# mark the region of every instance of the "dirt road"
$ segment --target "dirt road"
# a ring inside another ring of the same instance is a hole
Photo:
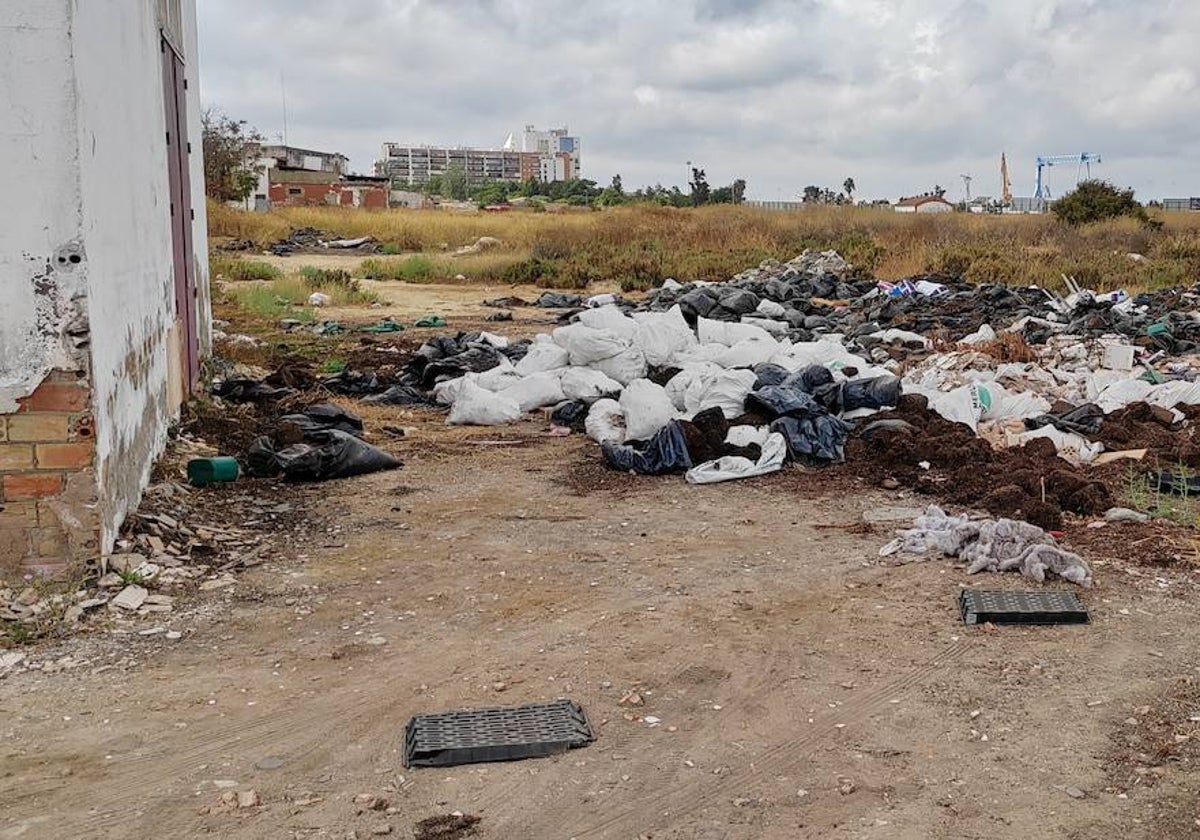
[[[478,838],[517,838],[879,838],[1188,837],[1200,832],[1194,742],[1174,742],[1166,759],[1137,739],[1163,715],[1182,715],[1176,735],[1200,728],[1166,698],[1179,679],[1199,680],[1194,576],[1102,562],[1088,599],[1094,624],[1067,628],[965,628],[954,613],[954,595],[968,579],[945,561],[882,567],[876,554],[891,525],[864,526],[862,512],[918,504],[897,494],[846,486],[797,470],[760,480],[710,487],[603,472],[588,441],[547,438],[531,423],[504,446],[495,432],[424,428],[398,446],[405,469],[307,488],[302,498],[329,527],[294,556],[247,572],[225,593],[203,593],[169,622],[184,638],[84,636],[47,655],[72,654],[89,664],[55,674],[29,672],[0,682],[0,838],[364,838],[387,831],[406,838],[420,818],[457,811],[479,816]],[[403,727],[413,713],[557,699],[582,702],[598,732],[594,745],[554,758],[440,769],[402,767]],[[261,806],[222,807],[221,792],[253,789]],[[353,801],[359,793],[385,797],[389,810],[370,810]],[[1018,578],[970,582],[1019,587]],[[644,705],[619,705],[635,689]]]

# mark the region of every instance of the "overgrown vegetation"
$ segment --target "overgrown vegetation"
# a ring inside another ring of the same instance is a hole
[[[1051,205],[1051,210],[1059,220],[1072,225],[1079,225],[1128,216],[1143,223],[1151,223],[1146,210],[1134,197],[1133,189],[1119,189],[1108,182],[1094,179],[1084,181]]]
[[[1129,506],[1136,510],[1146,513],[1155,518],[1165,519],[1179,525],[1195,528],[1200,527],[1200,499],[1187,493],[1186,487],[1183,495],[1164,493],[1158,489],[1157,484],[1151,481],[1147,475],[1129,467],[1125,482],[1125,495]],[[1190,471],[1185,464],[1178,464],[1169,468],[1186,476]]]
[[[249,260],[223,255],[214,255],[210,260],[210,275],[232,281],[270,281],[282,279],[284,275],[283,271],[272,264],[259,260]]]
[[[236,120],[214,108],[208,108],[201,113],[203,154],[206,194],[217,201],[244,201],[255,189],[261,171],[255,160],[255,151],[264,138],[256,129],[247,126],[246,121]]]
[[[930,216],[898,214],[886,209],[820,206],[792,213],[729,205],[679,209],[640,204],[590,212],[539,213],[516,211],[498,214],[403,210],[368,212],[343,208],[280,208],[269,213],[248,213],[210,204],[210,230],[213,236],[249,239],[262,247],[287,236],[293,227],[312,226],[346,238],[369,235],[386,248],[420,256],[422,260],[393,268],[414,257],[374,258],[379,265],[361,274],[420,282],[448,280],[461,273],[470,280],[517,282],[572,287],[599,281],[622,283],[635,288],[671,277],[679,280],[724,279],[766,258],[789,259],[806,248],[837,249],[852,263],[883,278],[902,278],[933,271],[961,275],[972,281],[1061,287],[1063,273],[1097,289],[1142,289],[1194,283],[1200,276],[1200,214],[1158,213],[1165,225],[1157,231],[1128,216],[1074,227],[1048,214],[1003,216],[959,213]],[[447,249],[474,242],[479,236],[495,236],[504,244],[487,254],[454,258]]]

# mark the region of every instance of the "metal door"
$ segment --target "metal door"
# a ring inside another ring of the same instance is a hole
[[[181,327],[180,335],[183,353],[183,383],[186,394],[191,394],[199,380],[199,340],[196,314],[197,296],[192,235],[193,213],[191,198],[189,168],[190,145],[188,141],[186,96],[187,86],[183,62],[164,37],[161,41],[170,199],[170,220],[172,236],[176,315]]]

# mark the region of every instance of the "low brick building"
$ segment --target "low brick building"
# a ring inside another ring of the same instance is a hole
[[[195,0],[129,0],[123,3],[82,3],[75,0],[6,0],[0,41],[0,117],[0,142],[9,188],[26,199],[0,203],[0,503],[0,581],[32,574],[73,575],[102,560],[127,513],[135,508],[185,396],[199,384],[201,358],[208,352],[210,330],[206,229],[196,59]]]

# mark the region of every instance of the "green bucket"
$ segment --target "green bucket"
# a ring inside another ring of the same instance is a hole
[[[217,482],[233,482],[239,477],[239,465],[235,458],[227,456],[191,459],[187,465],[187,472],[190,482],[196,486],[204,486]]]

